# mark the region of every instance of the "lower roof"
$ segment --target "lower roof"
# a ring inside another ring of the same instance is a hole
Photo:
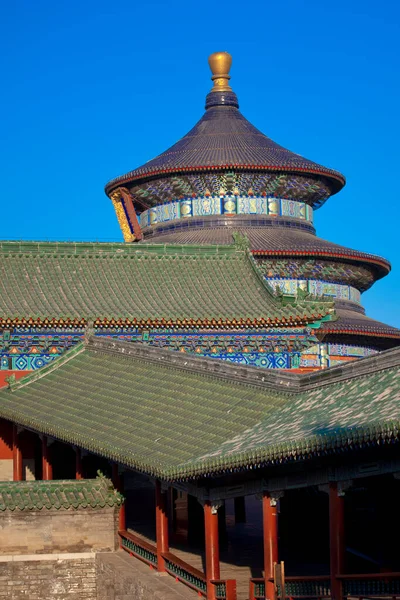
[[[213,360],[98,338],[89,338],[87,345],[79,345],[46,367],[0,391],[0,416],[23,426],[78,446],[153,476],[172,481],[208,476],[234,470],[309,458],[341,449],[351,450],[372,443],[388,443],[398,440],[400,428],[400,349],[396,349],[340,367],[305,375],[266,372],[253,367],[245,367]]]
[[[112,507],[120,505],[123,499],[120,493],[115,490],[110,480],[100,475],[95,479],[42,481],[0,482],[0,511],[29,510],[35,511],[45,509],[79,509]]]
[[[390,346],[390,340],[393,339],[393,345],[398,345],[400,337],[400,330],[396,328],[373,319],[360,312],[340,307],[335,308],[338,319],[333,323],[323,323],[321,327],[321,333],[333,335],[338,334],[358,336],[370,336],[376,338],[380,337],[385,338],[385,342]]]
[[[75,326],[84,325],[90,320],[106,323],[120,321],[120,326],[138,324],[169,327],[174,325],[205,326],[213,321],[221,327],[242,324],[249,326],[291,326],[311,323],[333,313],[332,303],[302,300],[289,305],[276,298],[257,269],[248,250],[237,246],[180,246],[92,243],[0,242],[0,323],[31,319],[34,324],[45,321],[72,321]]]

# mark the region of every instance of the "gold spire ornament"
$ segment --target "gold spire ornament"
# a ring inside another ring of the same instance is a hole
[[[231,88],[228,83],[230,77],[229,72],[232,62],[232,58],[230,54],[224,51],[225,52],[217,52],[210,55],[208,59],[209,65],[212,72],[212,76],[211,78],[214,83],[214,86],[211,91],[214,92],[222,92],[231,91]]]

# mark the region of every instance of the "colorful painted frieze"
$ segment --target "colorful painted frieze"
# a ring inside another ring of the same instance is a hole
[[[223,194],[219,196],[209,195],[202,197],[187,198],[152,207],[141,213],[139,219],[141,228],[144,228],[171,221],[193,217],[220,215],[249,215],[280,216],[288,217],[305,221],[311,224],[313,223],[313,208],[302,202],[282,198],[259,196],[240,196],[233,194]]]

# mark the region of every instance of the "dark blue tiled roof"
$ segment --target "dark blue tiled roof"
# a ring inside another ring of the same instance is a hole
[[[341,260],[360,263],[367,265],[374,270],[375,278],[378,279],[387,275],[391,269],[390,263],[384,258],[371,254],[351,249],[325,240],[314,235],[305,224],[292,223],[288,226],[276,221],[276,226],[252,226],[258,220],[249,221],[246,227],[241,222],[235,225],[237,217],[232,217],[226,226],[214,226],[211,220],[207,221],[204,217],[203,224],[196,227],[190,227],[191,223],[187,221],[183,223],[184,227],[176,226],[174,230],[169,231],[159,228],[155,229],[153,235],[145,238],[144,242],[170,244],[216,244],[220,245],[233,243],[233,232],[237,231],[247,236],[253,253],[258,256],[292,256],[335,257]]]
[[[324,167],[288,150],[277,144],[254,127],[241,113],[238,108],[236,95],[232,93],[212,92],[207,96],[207,111],[191,131],[165,152],[136,169],[123,176],[110,181],[105,190],[109,193],[116,185],[172,172],[194,171],[212,167],[230,168],[235,167],[241,168],[289,172],[310,173],[323,176],[330,181],[333,193],[339,191],[345,183],[344,177],[338,172]]]

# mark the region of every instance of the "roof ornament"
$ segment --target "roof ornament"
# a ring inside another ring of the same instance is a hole
[[[241,233],[237,231],[233,231],[232,233],[233,241],[234,239],[234,244],[238,250],[243,251],[248,251],[250,248],[250,243],[248,238],[247,235]]]
[[[231,88],[228,83],[230,77],[229,72],[232,62],[232,57],[228,52],[224,51],[222,52],[216,52],[210,55],[208,59],[209,65],[212,72],[212,76],[211,78],[214,83],[214,86],[211,91],[214,92],[222,92],[231,91]]]
[[[84,346],[87,346],[90,341],[91,337],[95,335],[96,331],[94,325],[94,321],[90,319],[89,319],[87,323],[85,330],[84,328],[84,333],[83,340]]]
[[[237,108],[239,107],[237,96],[232,90],[229,84],[230,77],[229,73],[232,62],[232,58],[230,54],[224,51],[225,52],[216,52],[210,55],[208,59],[209,65],[212,72],[212,76],[211,78],[214,84],[213,88],[207,95],[205,108],[207,109],[217,106],[231,106]]]

